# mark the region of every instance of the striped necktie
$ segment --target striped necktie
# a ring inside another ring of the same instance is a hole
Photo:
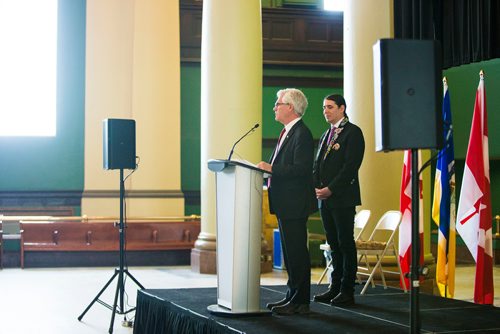
[[[336,127],[333,127],[331,128],[326,141],[325,142],[322,149],[323,151],[323,158],[324,160],[328,151],[328,147],[331,141],[332,141],[333,135],[336,129]]]
[[[335,125],[334,128],[333,126],[330,130],[330,132],[328,136],[327,145],[331,142],[333,135],[336,129]]]
[[[273,153],[273,158],[271,162],[271,164],[273,163],[280,149],[281,145],[281,140],[286,131],[286,130],[284,127],[281,131],[280,135],[278,139],[274,154]]]

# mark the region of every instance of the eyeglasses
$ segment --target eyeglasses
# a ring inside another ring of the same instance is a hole
[[[278,107],[282,105],[290,105],[290,103],[284,103],[276,102],[274,106],[274,107]]]

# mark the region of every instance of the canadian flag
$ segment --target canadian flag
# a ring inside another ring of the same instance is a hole
[[[410,273],[412,241],[412,192],[411,171],[412,161],[411,150],[406,150],[404,153],[404,164],[402,174],[400,197],[400,210],[402,214],[402,220],[399,229],[399,259],[403,276],[404,274],[405,287],[410,288],[408,275],[405,273]],[[422,179],[419,175],[419,229],[420,251],[420,264],[423,265],[423,207],[422,184]],[[419,150],[418,154],[419,166],[420,167],[421,155]],[[400,285],[403,289],[403,283],[401,280]]]
[[[481,70],[479,85],[477,90],[471,129],[457,214],[456,228],[476,261],[476,270],[474,290],[474,302],[480,304],[492,304],[494,296],[493,273],[492,230],[492,215],[490,191],[489,162],[487,118],[486,101],[483,72]]]

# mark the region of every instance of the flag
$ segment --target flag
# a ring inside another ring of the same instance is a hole
[[[475,102],[469,141],[465,164],[457,216],[456,229],[461,236],[476,262],[476,271],[474,289],[474,302],[481,304],[492,304],[494,296],[493,279],[492,226],[492,215],[490,191],[489,164],[488,137],[486,100],[483,71],[481,71]]]
[[[410,272],[411,258],[412,228],[412,210],[411,206],[412,200],[411,163],[412,165],[411,150],[406,150],[404,153],[404,163],[402,177],[400,196],[400,210],[402,214],[402,221],[399,230],[399,260],[404,277],[405,274]],[[420,264],[423,265],[423,207],[422,184],[422,179],[419,175],[419,228],[420,250]],[[406,288],[410,288],[409,281],[409,277],[404,278]],[[420,169],[420,150],[418,153],[419,167]],[[400,286],[403,287],[403,282],[400,282]]]
[[[439,152],[436,166],[432,212],[432,217],[438,228],[437,264],[436,269],[436,280],[441,296],[445,297],[454,298],[455,274],[456,242],[455,215],[455,177],[453,131],[449,93],[446,78],[443,78],[443,88],[444,94],[442,108],[442,112],[444,128],[444,148]]]

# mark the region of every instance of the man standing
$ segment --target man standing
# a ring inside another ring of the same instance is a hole
[[[261,162],[256,166],[273,174],[268,181],[269,202],[270,212],[277,215],[285,264],[288,274],[287,291],[285,299],[266,305],[275,314],[285,315],[309,312],[310,294],[310,259],[307,244],[307,229],[306,224],[309,215],[317,210],[317,200],[315,199],[312,172],[314,156],[314,146],[312,134],[301,118],[304,114],[308,104],[306,97],[300,90],[290,88],[277,91],[277,100],[274,107],[275,120],[284,125],[277,144],[269,163]]]
[[[355,207],[361,203],[358,173],[363,158],[365,145],[361,129],[350,122],[346,114],[346,104],[343,96],[334,94],[326,97],[323,102],[323,114],[330,127],[321,137],[314,165],[314,178],[316,194],[319,204],[321,216],[327,239],[332,251],[332,264],[333,268],[329,290],[321,294],[313,296],[315,301],[330,303],[337,306],[348,306],[354,304],[354,288],[357,269],[357,253],[354,238],[354,225]]]

